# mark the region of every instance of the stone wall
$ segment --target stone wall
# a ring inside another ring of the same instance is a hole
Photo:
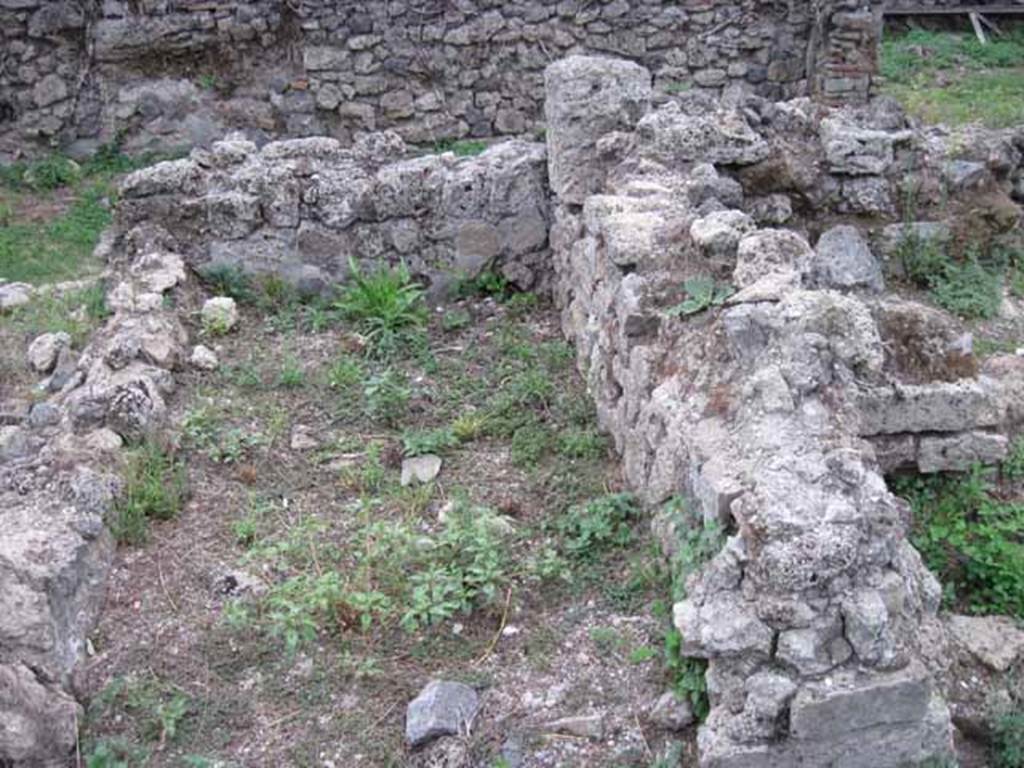
[[[452,153],[405,158],[406,146],[394,132],[362,135],[349,149],[334,139],[323,137],[272,142],[261,148],[239,137],[214,143],[210,151],[194,149],[190,157],[135,172],[123,182],[112,248],[121,250],[121,239],[136,225],[159,225],[193,269],[237,268],[250,274],[274,274],[307,294],[325,292],[347,278],[352,262],[365,270],[403,262],[434,296],[441,297],[459,280],[493,267],[522,289],[544,289],[549,274],[548,209],[545,145],[515,140],[500,143],[476,157],[458,158]]]
[[[786,768],[793,765],[893,768],[944,759],[953,753],[951,721],[939,670],[948,651],[939,610],[941,589],[908,540],[908,509],[887,489],[882,472],[907,465],[930,473],[1003,458],[1009,435],[1021,431],[1024,366],[1016,356],[994,358],[980,368],[961,325],[951,316],[908,299],[886,296],[884,270],[867,243],[873,225],[883,232],[897,212],[891,195],[911,168],[925,178],[948,173],[946,138],[917,133],[882,105],[864,111],[823,109],[805,100],[771,105],[753,98],[731,103],[690,100],[654,107],[647,72],[629,62],[575,56],[548,68],[548,145],[555,222],[551,234],[557,300],[604,427],[614,436],[629,483],[654,506],[673,497],[685,500],[687,513],[668,512],[655,525],[669,556],[679,550],[682,531],[714,522],[726,531],[725,545],[703,570],[689,577],[673,615],[685,655],[706,659],[711,713],[698,735],[703,768]],[[964,150],[994,194],[1009,194],[1021,170],[1021,135],[991,135],[987,150]],[[948,185],[948,208],[927,199],[918,213],[956,210],[955,197],[979,191]],[[804,224],[828,227],[812,249]],[[1019,227],[1021,209],[1007,199],[1012,227]],[[806,220],[797,214],[801,197],[814,202]],[[996,161],[1002,140],[1010,162]],[[830,225],[848,213],[853,224]]]
[[[252,140],[329,134],[346,142],[355,131],[394,127],[406,141],[422,144],[470,136],[519,135],[542,129],[543,67],[565,55],[589,51],[630,58],[650,69],[659,89],[720,91],[741,88],[775,98],[790,97],[816,88],[832,98],[862,98],[869,87],[878,28],[877,0],[765,0],[678,2],[671,0],[565,0],[558,2],[475,0],[407,0],[363,3],[316,0],[216,0],[1,0],[0,5],[0,159],[57,145],[83,155],[117,139],[132,151],[206,145],[230,129],[244,129]]]

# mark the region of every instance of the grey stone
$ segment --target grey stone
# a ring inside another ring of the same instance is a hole
[[[434,480],[440,473],[443,462],[440,456],[432,455],[425,455],[403,459],[401,470],[401,483],[402,487],[417,484],[425,484]]]
[[[446,681],[431,681],[407,707],[405,735],[407,743],[414,749],[442,736],[467,735],[480,707],[479,696],[473,688],[461,683]]]
[[[219,360],[215,352],[209,348],[203,345],[197,345],[193,349],[189,359],[191,365],[201,370],[212,371],[217,369],[219,365]]]
[[[694,221],[690,229],[690,235],[694,242],[710,255],[720,257],[726,257],[734,254],[741,239],[755,229],[755,225],[748,215],[738,210],[715,211]]]
[[[549,155],[548,160],[551,189],[563,202],[582,204],[587,196],[599,191],[606,171],[597,160],[595,149],[598,138],[613,131],[632,129],[648,110],[651,97],[651,77],[648,71],[633,63],[617,59],[583,56],[570,56],[551,65],[545,70],[545,105]]]
[[[815,249],[815,254],[809,265],[808,280],[815,286],[848,290],[861,289],[877,292],[885,290],[881,267],[857,228],[847,225],[841,225],[830,229],[821,236]]]
[[[1017,621],[1010,617],[996,616],[976,616],[950,615],[947,620],[947,625],[954,640],[979,661],[996,672],[1005,673],[1014,666],[1024,653],[1024,632]]]
[[[912,135],[908,132],[892,132],[862,128],[846,121],[841,117],[831,117],[821,121],[820,136],[830,171],[837,174],[854,175],[880,175],[885,173],[894,161],[894,145],[908,140]]]
[[[0,312],[10,311],[28,304],[31,300],[33,295],[33,290],[32,286],[22,283],[0,283]]]
[[[768,158],[771,150],[764,138],[751,128],[744,115],[734,110],[725,110],[703,115],[686,114],[677,102],[671,102],[646,116],[637,126],[637,136],[642,155],[672,165],[690,162],[704,162],[716,165],[748,165]]]
[[[549,732],[596,740],[603,738],[605,732],[604,719],[600,714],[564,717],[549,723],[544,728]]]
[[[214,297],[206,301],[202,307],[200,315],[203,326],[217,333],[225,333],[234,329],[238,322],[238,312],[235,300],[229,297]]]
[[[1009,439],[1001,434],[979,431],[971,431],[952,435],[933,436],[928,434],[920,438],[917,461],[919,470],[923,473],[931,473],[947,471],[966,471],[976,464],[996,465],[1006,458],[1009,448]]]
[[[50,373],[56,365],[59,353],[62,349],[70,346],[71,342],[70,336],[64,332],[42,334],[35,339],[29,347],[27,355],[29,364],[34,371],[41,374]]]
[[[691,704],[687,699],[678,697],[674,692],[668,691],[661,695],[652,706],[649,712],[649,719],[656,725],[667,730],[675,732],[681,731],[693,724],[695,719]]]

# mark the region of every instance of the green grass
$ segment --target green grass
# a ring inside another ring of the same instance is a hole
[[[117,176],[148,165],[165,158],[154,154],[132,157],[122,154],[115,144],[102,147],[92,158],[80,164],[60,155],[53,155],[37,161],[16,163],[0,166],[0,279],[37,284],[82,278],[100,267],[91,258],[100,234],[110,221],[115,188],[114,181]],[[48,205],[62,212],[50,217],[19,218],[18,210]]]
[[[973,35],[934,32],[916,30],[902,36],[889,37],[883,42],[881,71],[887,81],[885,91],[902,102],[909,112],[929,122],[940,122],[955,125],[978,121],[990,127],[1005,127],[1024,121],[1024,32],[1017,30],[1005,37],[993,38],[988,45],[981,45]]]
[[[10,281],[38,284],[79,279],[95,271],[100,266],[93,261],[92,254],[100,234],[111,221],[108,198],[112,190],[103,183],[96,183],[84,188],[66,212],[48,221],[15,222],[13,216],[5,223],[0,221],[0,278]]]
[[[894,483],[895,490],[910,502],[915,517],[911,540],[942,584],[946,603],[960,610],[981,614],[999,613],[1024,617],[1024,504],[1001,500],[994,492],[990,479],[991,471],[977,466],[965,474],[924,478],[897,478]],[[1018,471],[1017,460],[1012,459],[1007,471],[1012,475]]]
[[[129,456],[122,493],[115,506],[113,518],[110,522],[111,530],[119,543],[136,545],[146,542],[149,519],[170,520],[180,512],[187,494],[187,480],[184,464],[173,457],[156,443],[145,443]]]
[[[59,295],[44,294],[36,297],[29,303],[13,310],[0,320],[2,327],[22,336],[33,336],[45,333],[67,332],[71,338],[73,348],[81,347],[98,324],[110,314],[105,302],[105,288],[101,281],[91,286]]]
[[[433,150],[435,154],[441,154],[447,152],[451,152],[460,157],[469,157],[478,155],[482,153],[489,147],[487,141],[466,139],[461,140],[449,139],[444,139],[434,143]]]

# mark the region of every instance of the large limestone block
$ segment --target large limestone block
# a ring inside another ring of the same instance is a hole
[[[858,395],[858,404],[861,415],[860,434],[866,436],[912,432],[954,432],[998,425],[1001,419],[1000,402],[984,380],[961,380],[963,381],[901,386],[897,389],[881,389],[863,390]]]
[[[582,204],[586,197],[601,190],[606,170],[596,151],[597,139],[613,131],[631,131],[649,109],[652,91],[650,73],[639,65],[623,60],[601,57],[571,56],[550,65],[545,72],[547,134],[549,153],[549,171],[552,190],[562,203]]]

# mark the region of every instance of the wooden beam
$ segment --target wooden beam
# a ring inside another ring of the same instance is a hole
[[[883,10],[883,16],[919,16],[942,15],[968,15],[975,13],[990,15],[1024,15],[1024,5],[972,5],[949,8],[940,8],[920,6],[909,8],[892,8]]]
[[[984,30],[979,19],[979,13],[972,12],[968,15],[977,38],[982,45],[987,45],[988,41],[984,32]]]

